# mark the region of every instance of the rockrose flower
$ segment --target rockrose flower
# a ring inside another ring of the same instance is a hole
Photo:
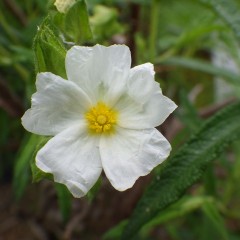
[[[74,46],[66,54],[66,70],[68,81],[49,72],[38,73],[36,84],[37,91],[32,97],[32,105],[22,118],[22,124],[30,132],[41,135],[53,136],[41,150],[36,154],[36,164],[42,171],[53,174],[55,181],[66,185],[72,194],[76,197],[84,196],[95,183],[103,170],[115,189],[123,191],[131,187],[139,177],[147,174],[156,166],[165,160],[169,155],[171,148],[169,143],[155,127],[161,124],[176,107],[175,103],[163,95],[159,84],[154,81],[154,75],[153,64],[147,63],[131,68],[131,55],[128,47],[124,45],[115,45],[108,47],[97,45],[93,47],[86,47]]]

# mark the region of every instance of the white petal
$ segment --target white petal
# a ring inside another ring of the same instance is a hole
[[[158,83],[154,79],[154,73],[153,64],[148,63],[137,66],[131,69],[130,72],[129,78],[127,82],[127,93],[123,94],[114,107],[119,113],[119,118],[118,122],[119,126],[127,128],[135,129],[139,129],[150,128],[155,127],[163,123],[170,113],[174,111],[176,107],[175,103],[168,98],[163,95],[160,87]]]
[[[126,86],[126,81],[128,77],[130,69],[131,61],[131,55],[128,47],[124,45],[113,45],[109,47],[105,47],[100,45],[96,45],[92,47],[85,47],[75,46],[70,49],[67,53],[66,58],[66,70],[68,79],[75,82],[91,96],[91,99],[99,100],[99,96],[104,95],[105,101],[111,99],[111,101],[115,101],[122,92],[124,87]],[[104,89],[104,94],[99,93],[99,89]]]
[[[150,98],[153,93],[157,91],[162,91],[161,90],[158,83],[154,81],[154,74],[155,74],[153,66],[150,62],[145,64],[139,65],[131,69],[129,78],[127,82],[128,90],[127,88],[128,94],[128,95],[136,101],[142,104],[144,104]]]
[[[123,191],[133,186],[133,185],[138,178],[147,174],[156,166],[165,160],[168,156],[170,152],[171,147],[168,141],[156,129],[134,130],[118,128],[116,134],[110,136],[102,137],[100,141],[100,153],[102,161],[103,168],[107,177],[110,181],[113,186],[118,190]]]
[[[22,118],[22,123],[25,128],[29,131],[37,134],[44,135],[55,135],[73,124],[83,118],[83,114],[86,110],[91,104],[89,99],[87,95],[74,83],[63,79],[62,78],[51,73],[41,73],[37,75],[37,80],[36,84],[37,88],[37,92],[32,96],[32,105],[30,109],[26,112]]]
[[[136,101],[132,98],[127,95],[123,96],[114,107],[119,113],[118,120],[118,125],[125,128],[136,129],[142,129],[155,127],[163,123],[166,119],[177,107],[175,103],[171,100],[162,94],[160,90],[152,93],[149,97],[148,101],[141,103]]]
[[[99,152],[99,139],[89,135],[86,131],[86,127],[83,123],[81,126],[74,126],[62,132],[51,139],[37,154],[36,159],[36,163],[39,168],[45,172],[52,173],[55,181],[66,185],[71,193],[76,197],[82,197],[87,193],[97,180],[101,173],[102,169]]]

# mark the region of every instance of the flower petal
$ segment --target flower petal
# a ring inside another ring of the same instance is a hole
[[[171,100],[162,94],[160,90],[153,93],[149,97],[148,101],[142,103],[136,101],[128,95],[122,96],[114,107],[119,114],[118,119],[118,125],[125,128],[134,129],[142,129],[155,127],[163,123],[166,119],[177,107],[175,103]]]
[[[66,69],[67,75],[69,80],[75,82],[91,96],[91,99],[99,100],[99,97],[109,98],[111,101],[115,101],[122,92],[124,87],[126,86],[126,81],[129,74],[131,62],[131,56],[130,51],[128,47],[124,45],[113,45],[109,47],[105,47],[100,45],[96,45],[92,47],[85,47],[75,46],[70,49],[67,53],[66,58]],[[103,88],[104,94],[101,93]]]
[[[161,90],[158,83],[154,81],[154,76],[155,72],[154,71],[153,64],[149,63],[144,63],[146,64],[139,65],[135,67],[130,70],[130,75],[128,81],[127,80],[128,92],[129,96],[135,100],[136,101],[142,103],[146,102],[154,91],[161,91]]]
[[[83,124],[79,124],[67,129],[54,137],[37,153],[36,159],[36,163],[39,168],[45,172],[52,173],[55,181],[66,185],[71,193],[76,197],[82,197],[87,193],[97,180],[101,173],[102,169],[100,158],[98,144],[99,146],[99,138],[89,135],[86,130],[86,126]]]
[[[153,168],[165,160],[168,156],[170,152],[171,147],[168,141],[155,128],[142,130],[134,130],[119,128],[116,129],[116,134],[109,136],[102,137],[100,141],[100,153],[102,161],[103,168],[107,177],[115,188],[120,191],[123,191],[133,186],[136,180],[141,176],[147,175]]]
[[[121,127],[133,129],[140,129],[156,127],[165,121],[165,120],[175,109],[177,107],[175,103],[168,98],[163,95],[160,87],[158,83],[154,79],[154,69],[152,63],[148,63],[137,66],[131,69],[130,72],[129,78],[127,82],[127,93],[121,96],[117,102],[114,107],[119,113],[119,119],[118,123]]]
[[[138,129],[150,128],[155,127],[163,123],[168,116],[177,108],[176,104],[171,100],[163,95],[160,87],[158,83],[154,79],[154,71],[152,63],[146,63],[133,68],[130,71],[130,76],[127,83],[128,87],[127,93],[123,94],[118,100],[114,107],[119,113],[118,125],[125,128]]]
[[[37,75],[37,80],[36,84],[37,88],[37,92],[32,96],[32,105],[30,109],[26,112],[22,118],[22,124],[27,130],[36,134],[45,135],[55,135],[65,129],[69,126],[83,118],[83,113],[87,107],[91,105],[90,101],[86,93],[74,83],[63,79],[62,78],[51,73],[41,73]]]

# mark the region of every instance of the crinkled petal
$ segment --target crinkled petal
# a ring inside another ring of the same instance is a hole
[[[102,168],[99,151],[99,138],[91,136],[87,133],[86,126],[82,123],[67,129],[54,137],[37,153],[36,160],[37,165],[42,171],[53,174],[55,181],[66,185],[70,192],[76,197],[82,197],[88,192],[97,180],[101,173]]]
[[[36,84],[37,88],[37,92],[32,96],[32,105],[30,109],[26,111],[26,112],[22,118],[22,124],[27,130],[36,134],[45,135],[55,135],[72,125],[76,122],[83,118],[83,114],[86,110],[91,104],[89,99],[85,92],[74,83],[63,79],[62,78],[51,73],[45,72],[47,73],[41,73],[37,75],[37,80]]]
[[[92,47],[85,47],[75,46],[70,49],[67,53],[66,58],[66,69],[67,75],[69,80],[75,82],[91,96],[91,99],[99,100],[99,98],[103,98],[102,100],[108,101],[110,99],[112,103],[116,101],[116,100],[123,91],[129,74],[131,63],[131,56],[130,51],[128,47],[124,45],[114,45],[106,47],[100,45],[96,45]]]
[[[152,93],[152,94],[147,101],[142,103],[134,100],[134,99],[127,95],[122,96],[114,107],[119,114],[118,119],[118,125],[125,128],[134,129],[142,129],[155,127],[163,123],[166,119],[177,107],[175,103],[167,97],[162,94],[161,91],[157,91]]]
[[[113,186],[119,191],[123,191],[133,186],[133,185],[138,178],[147,174],[156,166],[164,161],[168,156],[170,152],[171,148],[169,143],[162,135],[162,134],[155,129],[135,130],[126,129],[120,128],[116,128],[117,133],[111,136],[103,136],[100,141],[100,153],[102,161],[103,168],[106,175],[110,181]]]
[[[128,90],[127,88],[128,94],[128,95],[136,101],[141,103],[142,104],[148,100],[153,92],[160,91],[161,91],[159,85],[154,79],[155,72],[154,71],[153,64],[149,63],[144,63],[146,64],[139,65],[131,69],[130,72],[129,78],[127,82]]]
[[[175,109],[177,107],[175,103],[165,96],[162,93],[161,89],[159,85],[154,79],[154,73],[153,64],[147,63],[138,66],[131,69],[130,72],[129,78],[127,82],[127,92],[120,97],[114,107],[119,113],[119,117],[118,122],[119,126],[127,128],[136,129],[140,129],[156,127],[165,121],[165,120]]]

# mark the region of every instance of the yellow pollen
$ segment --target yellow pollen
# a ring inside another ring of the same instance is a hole
[[[104,125],[107,121],[107,117],[104,115],[98,115],[97,117],[97,121],[100,125]]]
[[[89,110],[85,115],[85,117],[87,121],[89,129],[92,133],[110,133],[114,131],[114,125],[116,124],[117,120],[117,112],[111,109],[103,103],[102,102],[98,102],[97,105],[89,109]]]

